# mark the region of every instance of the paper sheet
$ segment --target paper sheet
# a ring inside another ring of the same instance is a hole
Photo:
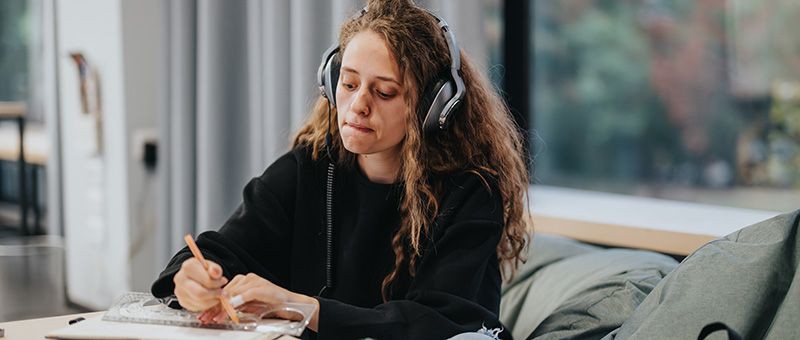
[[[230,321],[217,324],[201,324],[197,318],[198,314],[181,309],[172,309],[148,293],[128,292],[121,296],[103,316],[85,320],[49,333],[46,338],[57,339],[214,339],[220,338],[231,339],[278,339],[283,335],[299,336],[305,329],[316,307],[310,304],[287,303],[271,306],[264,304],[249,305],[250,312],[237,311],[241,321],[238,325]],[[292,321],[274,317],[278,314],[296,319]]]

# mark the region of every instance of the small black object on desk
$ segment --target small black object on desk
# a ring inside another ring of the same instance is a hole
[[[81,321],[85,320],[85,318],[81,317],[79,317],[68,321],[69,325],[71,325]]]

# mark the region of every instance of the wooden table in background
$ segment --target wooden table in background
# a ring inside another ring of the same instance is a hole
[[[13,160],[18,162],[20,217],[20,231],[22,235],[33,234],[28,230],[27,219],[28,205],[26,171],[24,132],[25,132],[25,117],[28,110],[24,102],[4,102],[0,101],[0,120],[15,120],[18,125],[18,149],[16,151],[16,158],[9,157],[8,160]],[[35,201],[34,203],[34,209],[38,209]],[[8,155],[0,154],[5,159]],[[38,216],[38,212],[35,214]]]

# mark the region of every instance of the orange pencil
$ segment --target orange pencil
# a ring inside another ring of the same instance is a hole
[[[184,239],[193,255],[203,266],[205,270],[209,270],[209,266],[190,234],[186,234]],[[228,301],[223,296],[219,296],[220,302],[224,309],[231,319],[235,324],[239,324],[239,319],[235,311]]]

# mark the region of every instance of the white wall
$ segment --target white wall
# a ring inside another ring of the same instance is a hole
[[[73,302],[92,308],[107,308],[116,296],[130,289],[146,290],[139,275],[153,275],[151,243],[145,241],[140,248],[132,249],[131,244],[142,231],[143,221],[138,216],[137,202],[149,202],[147,209],[152,211],[153,193],[146,190],[147,177],[138,163],[134,162],[130,142],[131,135],[140,128],[154,128],[158,90],[156,65],[162,45],[159,39],[160,11],[156,1],[90,0],[64,0],[56,2],[56,30],[60,101],[64,228],[67,259],[67,295]],[[90,118],[81,112],[77,69],[68,56],[70,52],[82,52],[101,76],[103,147],[102,155],[95,154],[92,147],[95,130]]]
[[[161,259],[171,255],[158,253],[164,247],[157,247],[156,235],[163,235],[156,232],[156,183],[155,172],[146,170],[141,160],[141,144],[137,143],[144,137],[155,137],[159,106],[163,89],[160,83],[163,64],[164,32],[164,8],[162,0],[137,0],[135,1],[122,1],[124,73],[126,122],[126,139],[129,143],[128,164],[128,188],[130,216],[130,251],[131,289],[138,291],[149,291],[150,284],[166,264]]]

